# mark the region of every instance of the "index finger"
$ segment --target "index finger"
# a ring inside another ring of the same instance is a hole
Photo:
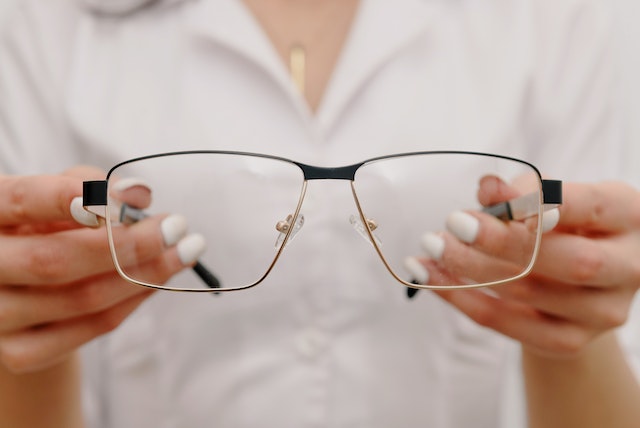
[[[567,183],[563,185],[563,203],[560,209],[560,217],[557,228],[567,230],[577,230],[584,233],[615,233],[640,227],[640,193],[632,187],[622,182],[601,182],[599,183]]]
[[[35,175],[33,176],[0,176],[0,226],[14,226],[23,224],[73,220],[69,208],[71,201],[74,197],[82,195],[82,178],[60,175]]]

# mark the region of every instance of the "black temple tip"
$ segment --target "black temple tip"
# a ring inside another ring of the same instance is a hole
[[[416,288],[407,287],[406,291],[407,293],[407,298],[409,299],[413,299],[416,294],[417,294],[419,290],[420,289]],[[410,282],[413,284],[420,285],[420,284],[417,280],[413,279]]]

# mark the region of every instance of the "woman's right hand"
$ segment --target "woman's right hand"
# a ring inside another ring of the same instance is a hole
[[[79,167],[57,176],[0,176],[0,362],[11,372],[34,372],[50,367],[67,359],[79,347],[89,341],[114,329],[152,293],[149,289],[132,285],[121,279],[114,269],[104,227],[90,228],[75,222],[70,212],[71,201],[82,194],[82,181],[105,177],[101,171],[86,167]],[[181,262],[175,244],[186,234],[186,224],[175,216],[155,216],[118,231],[123,234],[121,241],[133,245],[146,255],[141,269],[150,271],[158,281],[165,281],[191,261]],[[132,259],[139,263],[139,254],[131,254]]]

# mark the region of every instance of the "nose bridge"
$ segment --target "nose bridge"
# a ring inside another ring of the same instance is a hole
[[[298,166],[302,169],[305,180],[319,180],[323,179],[344,180],[348,180],[353,181],[357,170],[362,164],[362,163],[339,167],[321,167],[303,164],[298,163]]]

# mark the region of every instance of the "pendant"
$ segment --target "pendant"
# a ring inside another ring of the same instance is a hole
[[[304,95],[306,83],[305,84],[306,66],[306,51],[302,45],[296,44],[291,47],[289,54],[289,63],[290,71],[293,82],[301,94]]]

